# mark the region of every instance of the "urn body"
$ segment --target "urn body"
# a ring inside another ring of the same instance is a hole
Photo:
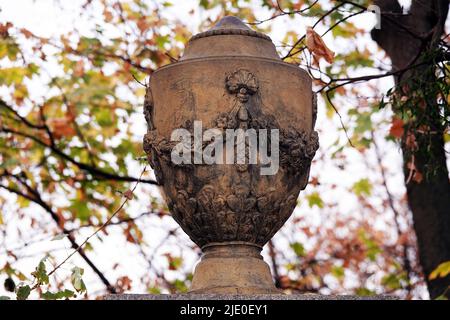
[[[148,129],[144,139],[144,148],[173,218],[196,244],[201,247],[205,254],[195,273],[192,288],[193,292],[249,293],[274,291],[268,268],[260,257],[259,251],[283,225],[293,212],[300,191],[307,186],[311,161],[318,147],[318,137],[314,129],[316,110],[310,75],[298,67],[281,61],[269,37],[251,30],[236,18],[226,16],[211,30],[194,36],[187,45],[184,56],[177,62],[158,69],[151,77],[144,106]],[[181,143],[189,149],[190,163],[177,163],[173,161],[173,152]],[[174,132],[190,134],[191,140],[174,141]],[[244,132],[243,148],[233,145],[238,141],[237,135],[230,135]],[[240,270],[241,276],[224,274],[233,266]],[[246,262],[255,265],[255,270],[245,270]],[[216,161],[208,164],[207,155],[212,156]],[[267,154],[261,155],[261,145],[265,146]],[[227,158],[233,152],[234,163]],[[256,150],[255,157],[251,160],[251,152]],[[231,138],[231,149],[226,148]]]

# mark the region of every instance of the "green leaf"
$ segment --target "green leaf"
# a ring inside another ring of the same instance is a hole
[[[47,258],[48,257],[44,257],[39,263],[34,272],[32,272],[32,274],[35,278],[39,284],[48,284],[49,282],[49,278],[47,274],[46,266],[45,265],[45,261]]]
[[[355,183],[354,184],[352,188],[353,192],[358,196],[364,196],[362,195],[370,196],[372,189],[372,185],[368,179],[366,178],[364,178]]]
[[[77,292],[84,292],[86,291],[86,287],[84,282],[82,278],[83,272],[84,274],[84,269],[79,267],[74,267],[72,270],[71,278],[71,282],[73,286]]]
[[[365,112],[361,113],[357,112],[356,115],[356,126],[354,130],[355,134],[363,134],[363,133],[371,131],[373,128],[373,123],[371,119],[371,115],[373,115],[369,112]]]
[[[8,37],[9,38],[2,38],[4,37],[0,38],[0,59],[5,58],[3,57],[8,56],[9,60],[13,61],[17,60],[17,56],[20,51],[20,49],[18,45],[12,38]]]
[[[382,284],[390,289],[394,290],[399,289],[402,287],[401,282],[401,277],[396,274],[389,274],[385,276],[384,276],[381,281]]]
[[[366,254],[370,261],[375,261],[378,254],[382,252],[382,251],[378,244],[372,239],[369,236],[362,228],[359,232],[359,237],[366,247]]]
[[[160,48],[164,48],[164,46],[166,43],[170,43],[170,39],[168,35],[164,35],[166,36],[160,36],[156,37],[156,40],[155,38],[158,47]]]
[[[340,280],[344,277],[345,273],[345,271],[343,267],[341,266],[333,266],[333,268],[331,270],[331,274],[335,277]]]
[[[90,242],[87,242],[84,246],[83,250],[86,252],[89,251],[93,251],[93,247]]]
[[[209,9],[208,8],[210,4],[209,5],[209,0],[200,0],[199,5],[205,9]]]
[[[6,296],[0,296],[0,300],[10,300],[10,297]]]
[[[293,242],[295,243],[290,244],[290,246],[298,257],[304,257],[306,255],[306,251],[304,247],[301,243],[297,242]]]
[[[75,294],[73,291],[66,289],[63,291],[53,293],[49,291],[42,293],[42,298],[46,300],[54,300],[66,298],[70,298],[75,296]]]
[[[149,287],[147,290],[148,293],[153,294],[161,294],[161,289],[157,287]]]
[[[111,126],[114,122],[114,113],[112,113],[110,109],[102,108],[103,109],[99,109],[95,114],[95,116],[99,125],[103,127],[104,126]]]
[[[323,201],[318,193],[319,192],[314,192],[306,196],[310,207],[312,208],[315,205],[320,208],[323,208],[324,206],[324,205]]]
[[[359,288],[357,289],[356,290],[356,295],[361,296],[371,296],[375,295],[375,292],[370,290],[366,288]]]
[[[74,214],[77,218],[78,218],[83,222],[85,222],[89,220],[90,214],[91,213],[89,208],[86,202],[81,200],[75,199],[73,200],[72,201],[72,206],[71,204],[70,209]]]
[[[178,279],[177,279],[172,283],[175,288],[176,288],[177,292],[182,292],[180,293],[186,292],[188,291],[188,287],[185,281]]]
[[[27,285],[23,285],[25,286],[19,286],[16,291],[16,296],[18,300],[26,300],[28,297],[31,291],[31,288]]]

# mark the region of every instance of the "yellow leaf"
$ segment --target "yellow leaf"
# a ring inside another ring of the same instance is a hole
[[[429,275],[429,279],[432,280],[436,279],[438,277],[444,278],[445,277],[449,274],[450,274],[450,261],[447,261],[442,263]]]

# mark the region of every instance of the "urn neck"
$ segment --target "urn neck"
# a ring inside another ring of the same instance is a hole
[[[203,259],[214,258],[219,257],[223,258],[230,257],[250,257],[259,259],[263,259],[261,255],[262,247],[252,243],[239,241],[230,241],[226,242],[220,242],[210,243],[206,245],[201,248],[203,252]]]

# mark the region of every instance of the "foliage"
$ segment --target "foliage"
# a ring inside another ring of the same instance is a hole
[[[430,275],[430,279],[435,279],[438,277],[446,277],[449,273],[450,275],[450,260],[439,265]]]

